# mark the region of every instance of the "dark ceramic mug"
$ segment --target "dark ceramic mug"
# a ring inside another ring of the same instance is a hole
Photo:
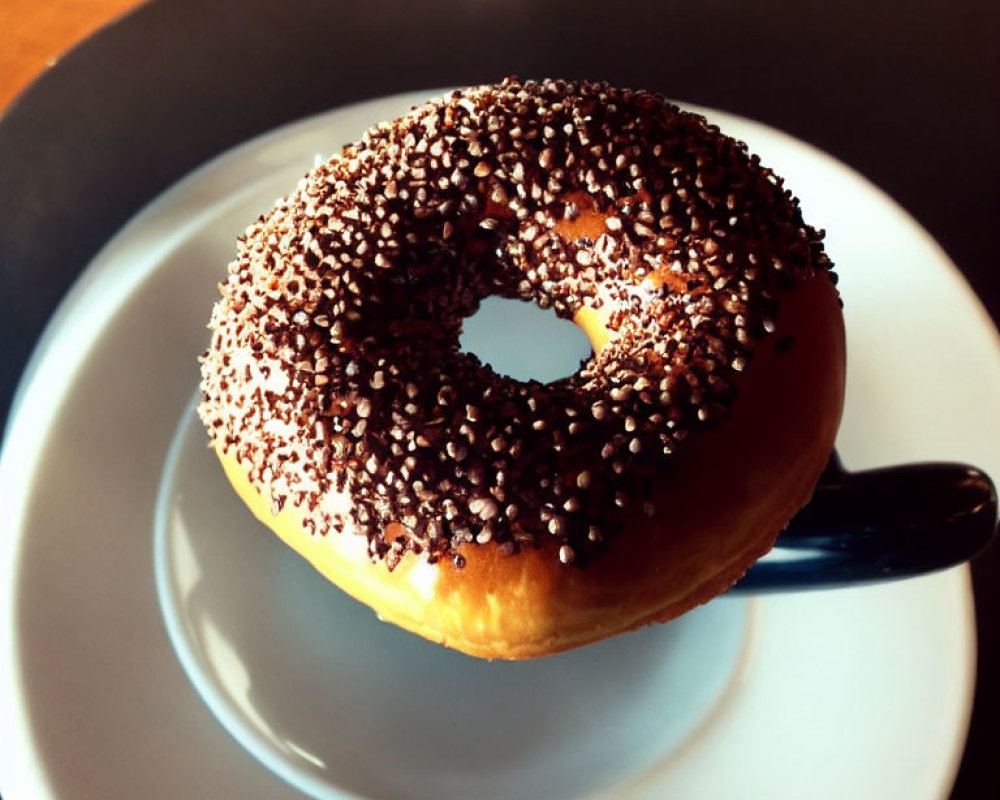
[[[780,536],[773,552],[753,566],[732,591],[754,592],[843,586],[903,578],[947,568],[966,561],[986,548],[997,533],[997,492],[988,475],[971,466],[945,463],[921,463],[857,472],[846,471],[835,452],[810,503],[795,516]]]

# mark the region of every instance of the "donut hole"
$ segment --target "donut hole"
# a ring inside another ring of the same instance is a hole
[[[590,342],[584,332],[570,321],[559,317],[551,310],[543,309],[534,303],[496,296],[491,296],[484,299],[476,312],[464,321],[460,342],[461,350],[475,355],[499,374],[521,381],[535,380],[546,384],[570,376],[580,368],[581,361],[589,359],[593,354]]]

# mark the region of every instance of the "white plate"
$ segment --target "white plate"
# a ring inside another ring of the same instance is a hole
[[[301,794],[264,767],[210,713],[208,706],[239,735],[233,721],[213,702],[212,687],[190,658],[184,662],[195,684],[186,677],[165,630],[153,579],[153,515],[167,452],[197,377],[209,306],[241,228],[286,190],[323,154],[354,138],[367,124],[394,115],[423,95],[368,102],[286,127],[224,155],[175,186],[141,213],[97,256],[48,327],[21,385],[0,459],[0,789],[6,798],[178,797],[292,798]],[[572,771],[575,746],[629,742],[629,725],[649,724],[658,711],[673,720],[654,670],[638,678],[628,662],[681,636],[664,628],[581,651],[566,660],[567,680],[590,677],[602,658],[605,685],[576,684],[587,696],[583,716],[564,719],[557,738],[521,763],[546,796],[580,796],[588,791],[648,798],[941,798],[948,790],[960,755],[973,687],[974,630],[967,571],[963,568],[887,586],[765,597],[744,606],[729,599],[704,611],[738,625],[735,659],[678,735],[650,739],[650,750],[610,759],[605,751],[577,751],[590,768],[586,790]],[[966,460],[999,475],[1000,344],[984,313],[941,250],[897,205],[838,162],[768,127],[713,112],[712,118],[751,144],[802,198],[807,218],[829,230],[828,249],[839,265],[849,327],[849,400],[838,448],[852,468],[913,459]],[[335,766],[310,786],[287,769],[294,759],[268,765],[314,792],[355,791],[375,785],[370,775],[344,772],[346,763],[373,764],[371,749],[336,761],[297,740],[310,706],[296,684],[270,676],[269,689],[288,689],[278,706],[257,703],[252,685],[241,716],[246,731],[277,731],[301,764],[318,761]],[[377,679],[398,683],[439,659],[460,670],[466,691],[454,695],[457,720],[475,720],[483,684],[477,675],[518,675],[517,666],[473,663],[405,637],[363,615],[350,618],[354,637],[342,652],[354,653],[390,636],[389,651],[410,658],[379,665]],[[238,645],[256,623],[261,640],[305,652],[300,619],[277,631],[233,597],[217,641]],[[265,548],[275,573],[257,577],[282,603],[305,581],[299,563],[248,530],[247,541]],[[392,752],[383,749],[377,764],[390,796],[419,796],[429,785],[420,773],[402,772]],[[260,647],[231,650],[229,667],[214,681],[215,701],[260,667]],[[459,750],[453,772],[438,778],[468,791],[479,774],[503,776],[499,753],[486,772],[467,769],[471,750]],[[378,702],[355,711],[376,732],[392,723]],[[628,708],[606,716],[608,693],[632,687]],[[221,587],[247,584],[210,574],[217,602]],[[356,613],[328,599],[338,621]],[[471,737],[484,733],[459,727],[440,734]],[[420,715],[403,716],[416,737]],[[516,784],[490,788],[518,796]],[[451,765],[447,750],[434,766]]]

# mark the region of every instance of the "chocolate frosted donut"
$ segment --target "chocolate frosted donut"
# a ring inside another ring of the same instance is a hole
[[[260,517],[337,583],[411,631],[482,656],[523,657],[546,654],[681,612],[725,588],[771,545],[778,531],[806,500],[831,449],[842,405],[844,348],[839,304],[820,235],[803,223],[797,202],[744,145],[653,94],[592,83],[509,81],[457,91],[376,127],[305,177],[293,194],[247,230],[212,315],[212,344],[203,358],[200,414],[236,488]],[[503,376],[458,345],[463,321],[490,294],[531,301],[581,325],[596,352],[570,377],[546,384]]]

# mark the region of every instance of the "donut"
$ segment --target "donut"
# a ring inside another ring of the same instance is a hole
[[[211,316],[211,343],[201,358],[201,418],[229,481],[254,515],[334,583],[391,623],[474,657],[516,659],[545,656],[675,617],[727,590],[773,543],[790,518],[807,502],[830,455],[843,408],[845,351],[841,303],[821,232],[804,223],[798,201],[743,143],[651,92],[617,89],[603,82],[509,80],[455,91],[373,128],[305,176],[290,195],[246,229]],[[463,322],[491,294],[531,302],[581,326],[594,351],[572,376],[547,383],[505,376],[459,345]]]

